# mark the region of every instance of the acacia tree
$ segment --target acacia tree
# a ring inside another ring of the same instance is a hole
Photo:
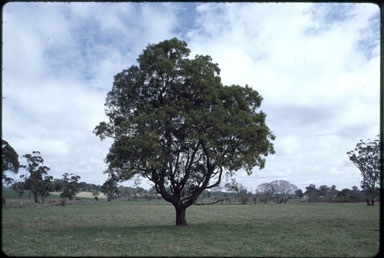
[[[361,186],[364,190],[366,195],[366,202],[368,206],[374,206],[375,189],[379,187],[380,181],[380,143],[378,139],[370,142],[368,138],[368,142],[365,142],[362,140],[357,144],[354,150],[347,152],[348,157],[353,163],[360,171],[362,176]]]
[[[259,110],[262,99],[258,92],[247,86],[243,87],[237,85],[223,86],[219,75],[220,70],[217,64],[213,63],[210,56],[197,55],[192,59],[188,59],[189,52],[186,42],[174,38],[155,44],[150,44],[137,59],[138,63],[116,75],[112,89],[107,96],[105,106],[109,122],[101,122],[94,130],[95,134],[101,138],[111,137],[114,141],[106,158],[110,170],[123,180],[131,179],[136,174],[153,181],[156,191],[166,200],[174,205],[176,213],[176,225],[187,225],[186,216],[186,208],[193,204],[204,190],[219,185],[223,176],[232,177],[239,168],[245,168],[248,174],[252,174],[252,167],[264,168],[266,155],[274,153],[272,142],[274,136],[265,124],[266,114]]]

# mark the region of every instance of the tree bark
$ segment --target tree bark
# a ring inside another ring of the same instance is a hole
[[[186,219],[186,208],[182,207],[179,207],[175,206],[176,214],[176,226],[186,226],[188,225]]]
[[[34,202],[37,203],[38,203],[38,195],[36,194],[34,194]]]
[[[366,200],[367,206],[374,206],[374,199],[373,197],[370,201],[367,197]]]

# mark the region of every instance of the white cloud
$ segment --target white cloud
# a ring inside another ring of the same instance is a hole
[[[260,183],[259,174],[263,174],[266,180],[285,179],[297,183],[300,188],[309,183],[328,184],[336,183],[335,170],[343,174],[344,181],[340,181],[340,187],[351,187],[350,182],[356,182],[359,172],[350,162],[339,164],[337,160],[348,160],[346,152],[353,148],[359,138],[375,137],[379,131],[379,61],[378,55],[367,61],[365,53],[357,47],[365,35],[362,31],[366,30],[379,10],[375,5],[334,5],[330,10],[326,4],[321,8],[317,4],[202,4],[198,9],[200,15],[197,20],[198,27],[187,34],[193,51],[209,54],[221,69],[221,76],[225,84],[248,84],[260,92],[264,99],[262,108],[267,114],[267,123],[277,136],[275,143],[276,155],[267,159],[266,168],[252,176],[252,179],[244,179],[249,184],[254,181]],[[338,14],[338,9],[348,11],[349,15]],[[310,28],[317,33],[307,33]],[[315,10],[317,17],[313,17]]]
[[[111,141],[102,142],[91,132],[99,122],[105,120],[104,103],[107,92],[112,86],[114,75],[136,63],[136,58],[147,45],[184,34],[192,54],[208,54],[219,64],[223,84],[247,84],[260,92],[263,97],[262,110],[267,113],[267,124],[277,137],[275,143],[276,155],[267,158],[266,167],[249,177],[241,170],[238,181],[253,189],[260,183],[280,179],[285,179],[303,188],[311,183],[333,185],[343,188],[359,184],[359,172],[348,159],[346,152],[353,149],[358,140],[376,137],[379,129],[379,46],[378,42],[379,20],[379,8],[371,4],[265,4],[254,3],[222,4],[212,3],[196,4],[197,8],[187,13],[183,8],[196,6],[191,4],[147,3],[8,3],[3,10],[3,97],[3,137],[22,155],[39,149],[56,178],[65,172],[79,173],[84,181],[101,185],[107,176],[102,174],[105,167],[104,159]]]
[[[112,87],[113,76],[134,63],[139,51],[149,43],[147,39],[162,39],[169,36],[174,24],[172,10],[158,10],[148,6],[126,4],[44,3],[13,3],[5,5],[4,14],[4,39],[3,108],[3,136],[16,150],[20,156],[39,149],[53,176],[60,177],[65,172],[72,172],[80,175],[84,181],[101,185],[107,176],[102,173],[105,168],[104,160],[112,140],[102,141],[91,132],[99,122],[106,120],[104,113],[104,103],[107,91]],[[121,47],[126,39],[135,42],[135,48]],[[138,23],[142,26],[141,30],[136,30]],[[165,21],[160,31],[159,25]],[[118,39],[111,36],[121,35]],[[161,13],[169,14],[163,17]],[[139,14],[133,11],[140,10]]]

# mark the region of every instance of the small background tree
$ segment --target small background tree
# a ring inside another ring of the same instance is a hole
[[[108,202],[109,202],[117,196],[118,192],[118,186],[117,188],[118,181],[117,177],[112,173],[113,174],[110,174],[108,179],[106,180],[102,186],[101,190],[107,197]]]
[[[251,197],[251,192],[250,194],[244,185],[240,184],[239,185],[236,192],[237,193],[237,197],[241,204],[245,204],[249,201]]]
[[[63,191],[60,196],[64,199],[68,198],[68,200],[73,200],[77,193],[79,193],[81,190],[79,182],[80,176],[76,175],[72,173],[64,173],[63,176],[62,183],[62,187]]]
[[[301,189],[299,189],[295,191],[295,194],[296,198],[302,199],[304,195]]]
[[[366,202],[368,206],[373,206],[375,197],[375,189],[379,187],[380,181],[380,142],[378,139],[371,141],[368,139],[367,143],[362,140],[357,144],[354,150],[347,152],[348,157],[353,163],[360,171],[362,176],[361,186],[363,190],[364,189],[366,197]]]
[[[259,197],[260,202],[264,202],[265,204],[269,202],[271,200],[273,191],[272,190],[270,183],[264,183],[259,185],[258,185],[256,189],[256,192]]]
[[[93,190],[92,193],[92,194],[97,202],[98,199],[99,193],[97,190]]]
[[[307,188],[306,186],[306,190],[304,194],[308,196],[308,202],[314,202],[318,201],[319,197],[319,191],[314,184],[310,184]]]
[[[287,202],[290,197],[294,196],[295,192],[298,188],[297,186],[292,184],[287,181],[283,180],[276,180],[269,183],[270,188],[272,192],[272,197],[275,202],[279,204]]]
[[[25,190],[29,190],[32,195],[33,195],[35,203],[39,203],[39,197],[41,197],[42,203],[48,195],[50,191],[52,191],[52,176],[46,176],[50,168],[43,165],[44,161],[40,155],[40,151],[33,151],[32,154],[27,154],[23,156],[26,160],[27,164],[25,165],[21,165],[21,167],[25,168],[29,174],[21,175],[21,178],[25,180],[24,183]]]

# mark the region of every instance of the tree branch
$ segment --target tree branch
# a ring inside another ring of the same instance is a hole
[[[219,202],[225,201],[225,199],[221,199],[214,202],[208,203],[199,203],[193,202],[194,205],[211,205],[215,204]]]

